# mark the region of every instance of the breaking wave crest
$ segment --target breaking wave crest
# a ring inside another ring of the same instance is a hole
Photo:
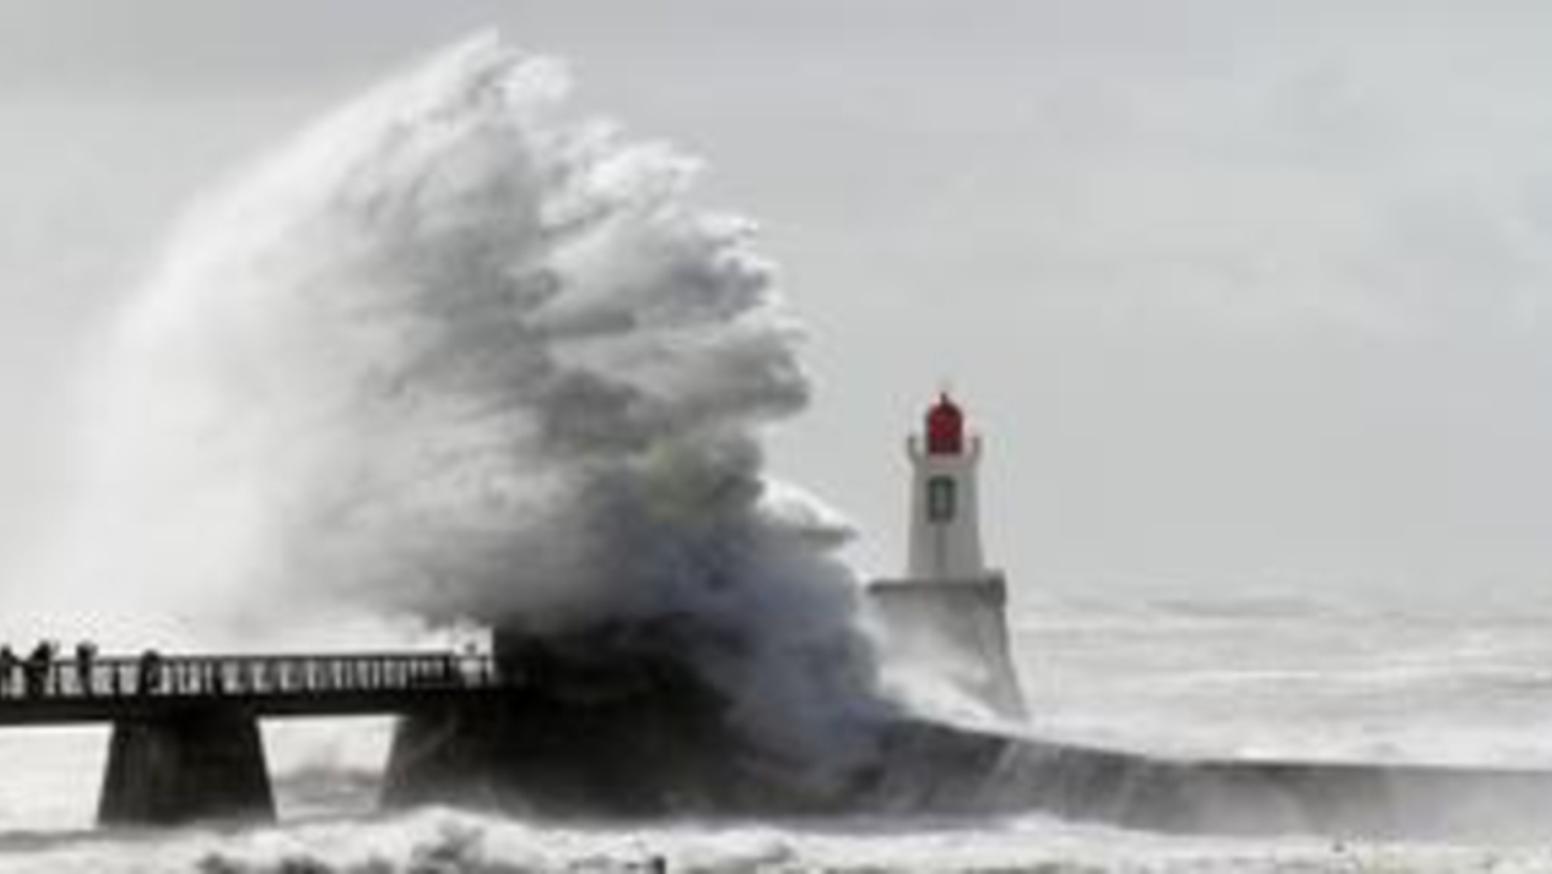
[[[763,471],[760,429],[804,407],[809,387],[794,355],[796,333],[744,221],[705,213],[686,204],[695,164],[664,145],[631,141],[609,123],[577,118],[565,107],[566,78],[555,64],[522,56],[487,34],[443,52],[326,118],[192,209],[148,280],[126,307],[101,379],[83,516],[68,541],[102,546],[63,563],[61,591],[109,573],[124,584],[96,608],[130,626],[158,610],[208,634],[212,626],[290,642],[333,619],[366,612],[436,625],[520,623],[525,629],[564,631],[601,622],[688,616],[704,631],[687,654],[711,683],[735,696],[734,720],[765,742],[838,750],[836,730],[878,708],[871,651],[851,625],[859,586],[829,551],[845,533],[797,491],[772,484]]]

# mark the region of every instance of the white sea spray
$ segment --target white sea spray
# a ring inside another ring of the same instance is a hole
[[[64,603],[118,581],[92,605],[102,627],[179,626],[196,642],[237,628],[253,640],[295,641],[298,629],[367,616],[445,627],[515,623],[543,631],[670,616],[692,620],[684,657],[734,701],[733,720],[751,739],[806,758],[843,759],[868,743],[859,726],[881,707],[870,648],[854,626],[858,581],[830,552],[845,532],[798,490],[773,488],[763,467],[762,429],[804,408],[810,388],[794,354],[798,333],[745,222],[690,205],[695,164],[663,144],[634,141],[604,121],[577,118],[566,106],[567,79],[556,63],[524,56],[490,33],[462,42],[348,104],[209,194],[185,216],[144,285],[129,299],[92,387],[93,422],[80,512],[50,573]]]

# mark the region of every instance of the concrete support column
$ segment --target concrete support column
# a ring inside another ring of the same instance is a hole
[[[204,820],[237,819],[275,819],[275,806],[256,717],[235,706],[208,706],[152,717],[128,718],[115,722],[98,809],[98,823],[164,825]]]

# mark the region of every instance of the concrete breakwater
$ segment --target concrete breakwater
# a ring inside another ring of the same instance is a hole
[[[1542,812],[1552,809],[1552,771],[1363,763],[1177,759],[986,733],[914,721],[893,728],[876,782],[863,800],[867,806],[891,811],[951,814],[1040,811],[1063,817],[1160,832],[1241,835],[1310,835],[1334,838],[1399,839],[1546,839],[1552,829]]]
[[[1547,837],[1552,827],[1535,812],[1552,809],[1552,772],[1366,764],[1174,759],[963,728],[904,714],[877,727],[871,754],[821,782],[801,778],[799,763],[780,761],[752,747],[726,724],[725,701],[664,650],[613,650],[603,636],[583,636],[527,666],[542,665],[540,681],[505,700],[421,710],[402,718],[385,777],[382,802],[389,807],[434,802],[467,804],[535,815],[604,817],[822,815],[979,816],[1030,811],[1163,832],[1227,834],[1302,834],[1346,838]]]
[[[722,816],[851,814],[957,816],[1044,812],[1063,817],[1160,832],[1249,835],[1301,834],[1340,838],[1421,839],[1474,838],[1546,838],[1552,827],[1538,812],[1552,808],[1552,773],[1424,766],[1180,760],[1039,741],[907,719],[884,729],[880,755],[828,793],[806,794],[756,760],[740,761],[737,751],[713,746],[726,740],[697,719],[667,718],[641,734],[623,726],[622,713],[605,708],[585,717],[577,713],[539,728],[518,709],[492,720],[489,714],[447,712],[407,717],[401,726],[385,783],[384,804],[396,807],[433,801],[475,805],[544,816]]]

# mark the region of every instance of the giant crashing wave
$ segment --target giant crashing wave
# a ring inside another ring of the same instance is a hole
[[[873,650],[855,623],[861,586],[832,550],[848,533],[831,510],[764,473],[760,431],[805,406],[809,388],[794,351],[799,337],[745,221],[692,207],[687,195],[696,165],[663,144],[630,141],[615,125],[569,112],[563,71],[485,34],[454,46],[333,112],[193,206],[117,324],[95,387],[87,496],[72,541],[102,545],[88,554],[71,549],[64,589],[110,576],[125,582],[123,600],[98,599],[99,613],[173,611],[198,626],[233,627],[283,646],[294,629],[362,612],[441,626],[494,627],[498,654],[516,673],[548,658],[547,687],[567,692],[540,710],[564,712],[573,694],[619,702],[642,737],[660,710],[664,743],[694,735],[710,750],[737,750],[741,769],[797,795],[825,794],[876,745],[876,726],[898,708],[879,692]],[[551,717],[543,736],[587,732]],[[604,757],[604,743],[576,761]]]
[[[763,472],[760,429],[803,408],[809,388],[795,357],[796,333],[744,222],[692,208],[686,196],[694,165],[665,146],[628,141],[614,126],[567,113],[564,75],[486,35],[450,48],[324,119],[193,208],[118,324],[100,376],[84,510],[70,541],[99,544],[60,576],[62,591],[112,572],[128,598],[96,600],[98,612],[130,614],[174,603],[183,617],[278,630],[358,611],[496,628],[497,656],[532,679],[531,692],[497,708],[417,714],[400,727],[385,788],[389,802],[468,801],[542,813],[1001,812],[1034,808],[1152,828],[1397,833],[1524,821],[1511,813],[1552,800],[1540,775],[1180,762],[1033,741],[1004,732],[958,728],[913,714],[881,692],[871,647],[858,629],[859,581],[830,553],[846,532],[829,511]]]

